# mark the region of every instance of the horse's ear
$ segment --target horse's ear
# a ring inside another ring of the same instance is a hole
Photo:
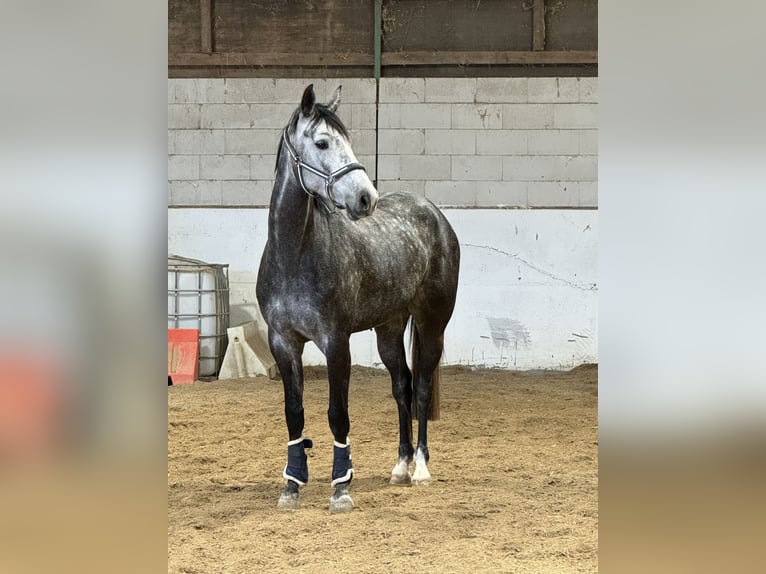
[[[341,95],[341,90],[342,86],[340,84],[333,93],[331,98],[327,106],[333,113],[335,113],[340,103]]]
[[[315,93],[313,88],[313,84],[309,84],[304,91],[301,102],[301,111],[304,116],[309,116],[312,114],[316,99]]]

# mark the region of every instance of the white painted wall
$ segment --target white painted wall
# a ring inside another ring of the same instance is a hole
[[[445,337],[444,363],[515,369],[564,369],[588,362],[597,362],[597,210],[443,209],[460,239],[462,256],[459,287],[456,308]],[[255,284],[261,255],[266,240],[267,209],[176,208],[168,211],[168,253],[230,265],[231,325],[251,320],[256,316]],[[352,336],[352,359],[355,364],[380,367],[373,332],[365,332]],[[325,357],[312,345],[308,345],[304,357],[307,364],[323,364]]]

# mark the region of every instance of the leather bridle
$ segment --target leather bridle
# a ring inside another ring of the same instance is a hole
[[[300,184],[305,193],[312,197],[320,197],[322,204],[328,213],[335,213],[336,209],[345,207],[336,200],[332,190],[333,186],[340,178],[354,170],[361,170],[366,171],[366,169],[362,164],[355,162],[347,164],[332,173],[328,173],[306,163],[302,160],[289,140],[287,133],[288,128],[283,129],[282,138],[291,158],[297,169],[297,173]],[[324,180],[325,193],[327,198],[333,205],[333,209],[328,208],[322,196],[308,189],[303,178],[303,168],[316,175]]]

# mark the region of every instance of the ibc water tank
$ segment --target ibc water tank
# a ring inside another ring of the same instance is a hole
[[[226,333],[229,326],[229,305],[228,264],[212,264],[175,255],[168,255],[168,329],[198,329],[200,333],[199,342],[199,376],[217,376],[227,345]]]

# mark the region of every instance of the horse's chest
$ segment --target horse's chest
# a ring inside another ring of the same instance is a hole
[[[287,286],[270,295],[265,302],[261,304],[261,311],[268,325],[279,332],[296,331],[309,337],[322,321],[317,302],[310,292],[296,292]]]

